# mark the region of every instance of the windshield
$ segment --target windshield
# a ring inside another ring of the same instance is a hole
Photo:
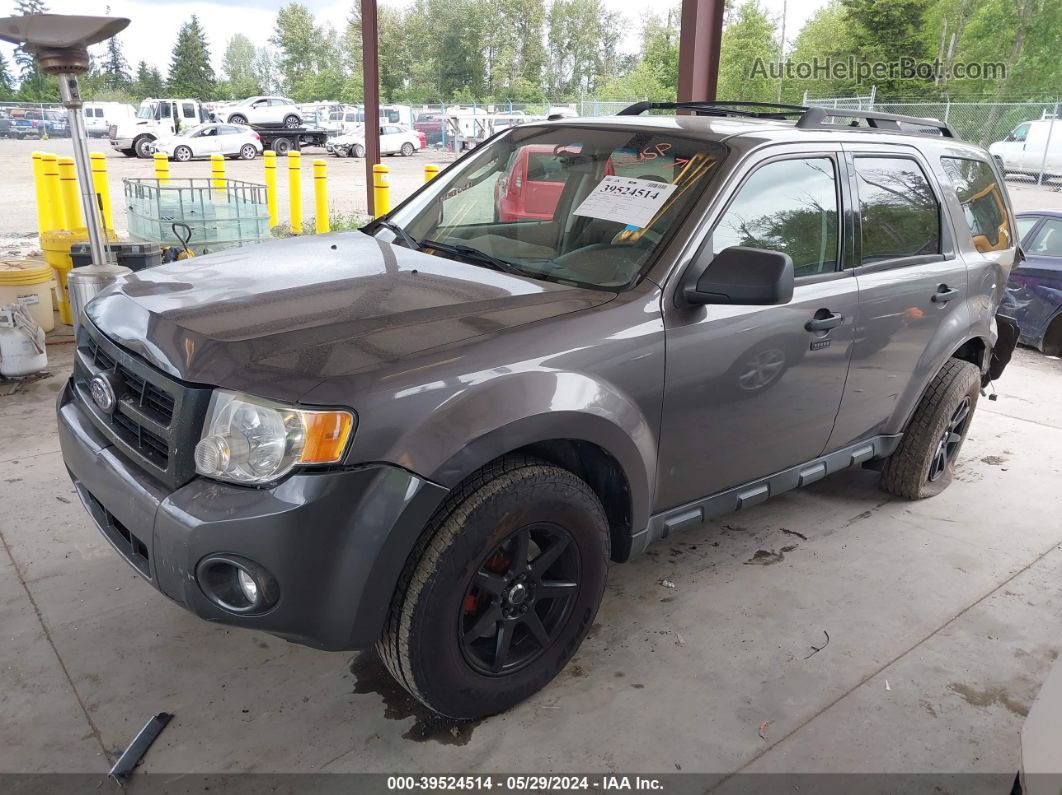
[[[468,246],[514,266],[510,269],[535,278],[609,289],[623,289],[634,284],[685,217],[727,151],[720,143],[683,137],[664,131],[636,131],[563,125],[551,127],[513,127],[512,132],[480,148],[398,210],[389,219],[418,241],[436,241],[452,249],[448,252],[425,245],[427,252],[454,257],[453,246]]]
[[[157,106],[153,103],[150,104],[146,103],[141,105],[138,109],[136,116],[139,119],[152,119]]]

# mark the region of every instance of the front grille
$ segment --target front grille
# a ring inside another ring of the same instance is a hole
[[[112,441],[117,448],[163,483],[173,488],[184,484],[194,476],[193,450],[205,412],[211,389],[175,379],[108,339],[87,321],[80,329],[74,371],[75,393],[94,422]],[[112,410],[104,411],[92,399],[90,381],[103,373],[115,391],[116,403]]]

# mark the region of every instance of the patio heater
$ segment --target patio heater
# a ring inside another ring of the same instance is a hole
[[[106,257],[98,207],[95,200],[77,75],[87,72],[89,65],[88,47],[112,37],[128,26],[130,20],[126,18],[51,14],[37,14],[0,18],[0,39],[16,44],[35,55],[42,73],[58,76],[61,99],[67,111],[75,164],[93,264],[73,269],[68,278],[75,328],[79,325],[80,311],[91,297],[116,278],[131,271],[109,262]]]

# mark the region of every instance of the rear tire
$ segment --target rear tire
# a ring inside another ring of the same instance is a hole
[[[283,137],[278,137],[273,141],[272,146],[273,151],[278,155],[286,155],[293,148],[290,140]]]
[[[930,384],[910,421],[898,448],[886,461],[882,470],[881,485],[885,491],[900,497],[913,500],[935,496],[944,490],[952,480],[956,460],[968,432],[980,392],[980,371],[974,364],[950,358]]]
[[[415,147],[410,142],[406,142],[402,144],[400,151],[403,157],[409,157],[413,155],[415,151]]]
[[[572,658],[593,623],[603,594],[609,555],[608,523],[600,501],[586,483],[570,472],[534,458],[515,456],[500,459],[469,478],[448,497],[411,554],[394,593],[387,622],[376,649],[397,682],[433,711],[454,719],[474,719],[505,711],[547,685]]]

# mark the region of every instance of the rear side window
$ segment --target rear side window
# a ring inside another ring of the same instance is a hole
[[[1037,256],[1062,257],[1062,220],[1053,218],[1047,218],[1034,237],[1025,248],[1029,255]]]
[[[838,206],[836,177],[833,161],[827,157],[776,161],[763,166],[753,173],[744,184],[713,231],[711,241],[714,254],[734,245],[774,250],[788,254],[793,261],[796,277],[836,271],[838,252]]]
[[[193,103],[183,103],[182,107],[183,113],[184,118],[196,118],[196,112],[195,107]]]
[[[892,259],[940,253],[940,217],[938,203],[927,178],[919,164],[914,159],[893,157],[856,157],[855,161],[860,209],[862,250],[861,264],[870,264]]]
[[[981,253],[1009,248],[1012,238],[1002,192],[991,167],[986,162],[972,159],[943,157],[940,161],[954,186],[957,197],[962,206],[975,248]]]
[[[1020,217],[1016,219],[1019,237],[1019,242],[1025,243],[1025,237],[1036,225],[1039,222],[1040,218],[1036,216],[1027,216],[1025,217]]]

